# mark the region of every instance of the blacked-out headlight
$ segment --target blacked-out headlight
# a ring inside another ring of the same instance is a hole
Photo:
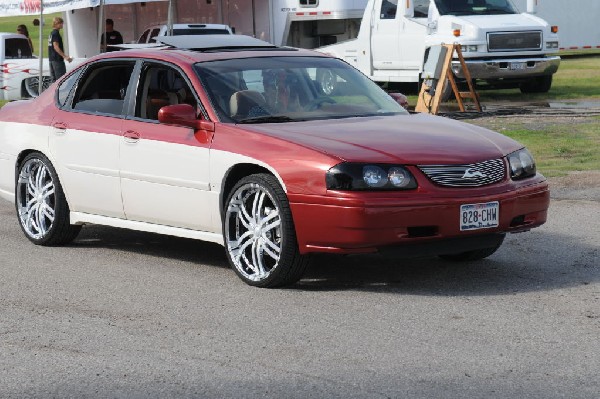
[[[511,177],[513,180],[517,180],[537,175],[536,174],[536,165],[533,157],[527,149],[523,147],[523,149],[516,151],[512,153],[507,156],[510,167]]]
[[[404,190],[415,189],[417,186],[416,180],[409,170],[400,165],[376,164],[341,163],[328,170],[326,174],[326,183],[327,189],[336,190]]]

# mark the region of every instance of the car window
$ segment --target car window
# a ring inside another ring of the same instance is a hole
[[[397,11],[397,6],[398,0],[383,0],[381,5],[380,18],[381,19],[395,19]]]
[[[387,114],[401,114],[406,112],[388,94],[359,72],[342,61],[337,59],[322,57],[263,57],[208,61],[195,64],[195,68],[212,105],[222,121],[250,123],[258,118],[265,121],[276,119],[283,120],[305,120],[369,116]]]
[[[148,38],[149,32],[150,34],[150,29],[146,29],[148,30],[145,30],[138,41],[138,43],[146,43]]]
[[[158,120],[158,113],[161,108],[168,105],[185,104],[189,104],[196,107],[197,103],[193,93],[188,83],[180,72],[171,67],[161,64],[148,63],[144,67],[141,75],[136,98],[135,117],[154,121]]]
[[[60,83],[57,89],[57,101],[60,108],[64,107],[71,93],[72,92],[79,77],[82,69],[79,69],[73,73],[65,79]]]
[[[32,52],[31,48],[27,39],[23,38],[10,38],[5,40],[5,58],[33,58]]]
[[[76,110],[103,114],[122,115],[123,111],[124,101],[129,83],[134,67],[134,62],[102,62],[88,68],[79,83],[72,106]]]
[[[151,43],[156,43],[156,36],[158,36],[160,31],[160,28],[154,28],[156,29],[152,29],[152,31],[150,34],[150,38],[148,42]]]

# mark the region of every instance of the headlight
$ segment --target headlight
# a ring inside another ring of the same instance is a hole
[[[461,45],[461,48],[462,52],[477,52],[478,50],[478,46],[476,45]]]
[[[507,156],[510,167],[511,173],[511,177],[513,180],[517,180],[533,176],[536,174],[536,167],[535,162],[532,156],[527,149],[524,148],[520,150],[512,153]]]
[[[404,190],[413,189],[417,187],[416,181],[413,175],[403,166],[398,165],[376,164],[341,163],[328,170],[326,174],[326,183],[327,189],[336,190]]]

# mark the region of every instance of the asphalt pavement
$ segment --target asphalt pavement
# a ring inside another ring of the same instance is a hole
[[[12,204],[0,200],[0,398],[170,398],[600,398],[600,204],[599,200],[553,199],[547,224],[535,231],[508,236],[503,247],[489,259],[467,264],[455,264],[433,259],[400,260],[378,256],[320,256],[300,283],[288,289],[258,289],[244,285],[229,268],[222,247],[197,241],[89,225],[71,246],[51,248],[33,246],[20,231]]]

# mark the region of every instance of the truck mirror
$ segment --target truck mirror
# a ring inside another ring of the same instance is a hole
[[[537,10],[538,0],[527,0],[527,13],[534,14],[538,13],[537,12]]]
[[[403,2],[404,16],[404,17],[409,18],[415,17],[414,16],[414,0],[399,0],[399,2]]]

